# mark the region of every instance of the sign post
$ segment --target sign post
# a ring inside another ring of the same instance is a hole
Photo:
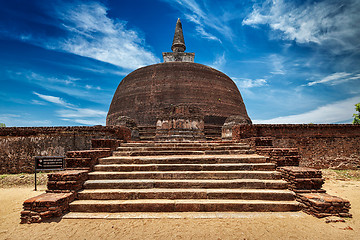
[[[35,191],[37,191],[37,172],[40,171],[50,171],[63,170],[65,166],[64,165],[64,157],[62,156],[36,156],[35,159]]]

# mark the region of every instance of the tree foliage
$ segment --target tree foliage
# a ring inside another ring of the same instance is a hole
[[[6,127],[5,123],[0,123],[0,127]]]
[[[353,124],[360,124],[360,103],[356,103],[358,104],[355,104],[355,108],[358,113],[353,114],[354,119],[353,120]]]

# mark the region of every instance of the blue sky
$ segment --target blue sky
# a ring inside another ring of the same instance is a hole
[[[170,51],[176,20],[181,17],[188,52],[195,52],[195,62],[208,65],[222,71],[234,80],[242,95],[250,117],[254,123],[350,123],[355,112],[354,104],[360,102],[360,0],[292,1],[266,1],[246,0],[238,1],[216,0],[143,0],[121,1],[117,0],[89,1],[3,0],[0,12],[0,121],[8,126],[37,126],[104,125],[107,112],[117,86],[123,77],[139,67],[162,62],[162,53]]]

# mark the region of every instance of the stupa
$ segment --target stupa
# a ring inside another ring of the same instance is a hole
[[[119,125],[119,119],[125,116],[134,120],[138,126],[151,127],[155,127],[159,116],[163,116],[164,110],[179,105],[188,105],[201,111],[203,115],[205,128],[208,125],[221,127],[229,116],[234,116],[243,119],[245,123],[252,123],[248,115],[241,95],[235,83],[225,74],[211,67],[200,64],[194,62],[195,53],[185,53],[186,47],[184,39],[181,21],[178,19],[176,25],[174,37],[172,45],[172,52],[167,52],[163,53],[164,62],[140,68],[132,72],[122,79],[113,97],[107,117],[107,125]]]

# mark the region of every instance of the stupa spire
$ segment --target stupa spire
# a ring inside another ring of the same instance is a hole
[[[180,19],[179,17],[176,24],[175,32],[171,49],[172,49],[173,52],[183,52],[186,50],[186,46],[185,45],[183,33],[182,26]]]
[[[175,32],[171,49],[172,49],[172,52],[164,52],[162,53],[164,61],[165,62],[194,62],[195,53],[192,53],[184,52],[186,49],[183,33],[182,26],[180,19],[178,18],[176,25]]]

